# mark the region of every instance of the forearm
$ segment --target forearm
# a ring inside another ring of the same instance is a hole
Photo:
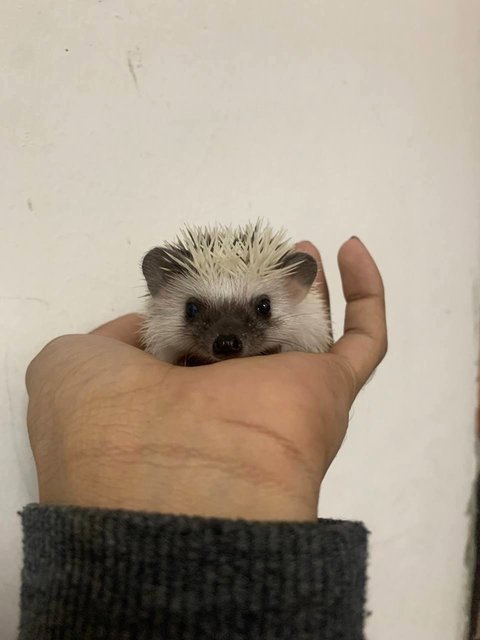
[[[24,550],[20,640],[49,640],[57,637],[87,640],[106,639],[138,640],[155,638],[193,640],[280,639],[311,640],[360,640],[363,636],[367,533],[361,523],[324,520],[313,523],[274,523],[211,519],[120,511],[30,505],[23,510]]]

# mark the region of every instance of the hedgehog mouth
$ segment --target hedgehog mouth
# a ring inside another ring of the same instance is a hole
[[[191,367],[200,366],[218,363],[226,360],[239,359],[243,357],[237,357],[222,359],[206,358],[191,354],[186,354],[179,358],[176,363],[178,366],[187,367]],[[257,354],[251,354],[254,355],[265,356],[278,354],[280,351],[280,346],[272,348],[262,351]],[[242,356],[245,357],[250,357],[248,356]]]
[[[208,360],[204,358],[200,358],[197,356],[186,354],[178,359],[176,363],[179,366],[186,367],[190,367],[206,365],[211,364],[215,361],[211,360]]]
[[[268,349],[269,350],[265,350],[259,353],[259,355],[274,355],[280,353],[280,346],[277,347]]]

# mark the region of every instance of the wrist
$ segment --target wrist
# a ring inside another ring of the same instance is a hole
[[[58,504],[111,509],[119,509],[233,519],[262,520],[312,521],[317,518],[318,484],[315,478],[307,478],[295,459],[286,458],[282,448],[272,448],[267,436],[249,431],[245,425],[234,425],[211,421],[207,423],[186,421],[179,416],[179,422],[159,421],[146,430],[125,417],[119,422],[129,427],[115,428],[108,438],[104,420],[90,422],[89,432],[80,437],[78,430],[61,461],[48,467],[57,471],[39,475],[40,502],[44,504]],[[89,441],[83,447],[77,442],[78,438]],[[268,441],[270,448],[263,447]]]

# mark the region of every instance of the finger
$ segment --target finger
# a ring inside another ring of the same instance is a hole
[[[355,393],[357,393],[383,358],[387,349],[387,336],[384,291],[381,275],[373,259],[364,245],[358,238],[351,238],[339,249],[338,260],[346,305],[344,335],[332,347],[331,352],[346,358],[355,376],[356,386]]]
[[[297,243],[296,244],[296,250],[310,255],[317,261],[318,269],[316,279],[316,283],[321,294],[327,306],[328,313],[330,313],[330,303],[328,286],[320,254],[317,248],[310,241],[302,241]]]
[[[142,348],[140,337],[140,331],[143,318],[141,315],[132,313],[123,316],[104,324],[89,333],[112,338],[138,348]]]
[[[80,351],[84,351],[87,334],[72,334],[58,337],[48,343],[35,357],[28,366],[25,378],[28,394],[34,390],[36,384],[42,383],[46,376],[51,376],[53,371],[63,371],[66,362],[73,362]],[[102,325],[89,333],[93,335],[108,337],[138,348],[142,348],[139,331],[143,317],[137,314],[128,314]]]

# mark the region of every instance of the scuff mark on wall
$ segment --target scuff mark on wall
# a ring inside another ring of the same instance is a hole
[[[0,296],[0,302],[7,301],[21,301],[36,302],[41,304],[49,308],[49,303],[46,299],[36,297],[28,296]]]
[[[127,62],[129,71],[134,83],[136,89],[139,90],[139,85],[138,78],[135,70],[143,67],[140,49],[137,47],[133,50],[129,50],[127,53]]]

